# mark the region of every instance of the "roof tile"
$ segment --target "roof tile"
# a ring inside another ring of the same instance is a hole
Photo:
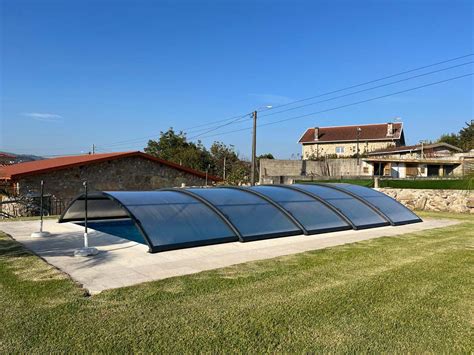
[[[329,142],[348,141],[357,141],[357,128],[361,128],[359,139],[362,141],[367,140],[385,140],[400,139],[403,127],[402,123],[393,123],[393,136],[387,136],[387,127],[388,123],[376,124],[362,125],[346,126],[324,127],[319,127],[319,139],[315,141],[314,136],[315,128],[308,128],[299,141],[299,143]]]
[[[129,152],[122,152],[98,154],[92,154],[72,156],[68,156],[20,163],[3,167],[0,168],[0,179],[14,179],[22,176],[31,175],[69,168],[72,167],[95,163],[122,158],[137,156],[160,163],[191,174],[201,177],[205,177],[205,173],[190,168],[184,167],[180,165],[166,160],[160,159],[145,153],[137,151],[133,151]],[[220,177],[208,176],[209,180],[216,181],[220,181]]]

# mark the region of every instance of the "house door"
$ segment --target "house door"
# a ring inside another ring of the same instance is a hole
[[[383,174],[383,163],[379,162],[374,162],[374,176],[382,176]]]
[[[415,164],[407,164],[406,167],[406,176],[413,177],[417,176],[418,174],[418,166]]]
[[[441,165],[429,165],[428,164],[427,169],[428,176],[439,176],[440,166]]]

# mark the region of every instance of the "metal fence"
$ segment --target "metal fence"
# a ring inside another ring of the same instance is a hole
[[[25,196],[11,197],[5,199],[0,202],[0,218],[8,218],[23,217],[40,216],[40,196],[36,195]],[[43,215],[60,215],[67,207],[71,201],[71,199],[59,199],[50,195],[45,195],[43,198]]]

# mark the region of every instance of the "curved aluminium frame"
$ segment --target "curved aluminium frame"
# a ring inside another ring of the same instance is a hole
[[[224,186],[216,188],[190,188],[186,190],[192,193],[198,195],[209,203],[214,205],[239,230],[244,241],[250,241],[303,234],[305,229],[299,227],[300,223],[297,221],[273,201],[239,188],[228,186]]]
[[[153,246],[151,241],[148,235],[143,228],[141,222],[135,216],[121,201],[117,199],[113,196],[105,192],[101,192],[100,194],[105,197],[115,202],[125,211],[128,216],[133,222],[143,237],[149,248],[149,252],[153,252]],[[74,203],[77,201],[85,198],[85,194],[81,194],[70,202],[68,206],[63,212],[59,218],[58,223],[68,222],[73,220],[66,219],[65,216]],[[95,220],[114,219],[112,218],[89,218],[88,216],[88,220]]]
[[[405,224],[423,222],[420,218],[405,206],[397,201],[393,198],[376,190],[371,189],[363,186],[343,183],[336,183],[332,184],[325,184],[323,185],[331,187],[347,193],[354,197],[365,201],[372,206],[390,221],[391,225],[396,226]],[[374,198],[380,202],[380,198],[386,201],[385,202],[379,203],[372,202]],[[401,218],[400,213],[404,214],[406,216]],[[398,214],[393,210],[397,208]],[[387,201],[391,205],[387,206]],[[355,192],[359,189],[359,193]],[[385,212],[389,210],[389,213]]]
[[[170,191],[175,192],[182,193],[195,199],[201,202],[207,206],[223,220],[235,234],[238,237],[239,241],[244,242],[243,237],[239,230],[234,226],[234,225],[223,213],[207,200],[196,194],[188,190],[184,189],[174,189],[170,188],[168,189],[164,188],[166,189],[160,189],[160,191]]]
[[[259,197],[271,204],[279,210],[291,220],[295,226],[299,228],[304,235],[308,235],[310,234],[300,221],[299,221],[290,213],[279,204],[271,199],[265,195],[257,191],[240,187],[234,186],[227,186],[227,188],[230,188],[245,192],[250,193]]]
[[[320,197],[308,191],[299,188],[293,185],[288,185],[278,184],[280,185],[275,185],[277,186],[300,192],[320,202],[338,215],[342,219],[351,226],[354,230],[358,229],[358,227],[341,211],[331,204],[326,201]],[[272,186],[270,185],[264,185],[267,186]]]
[[[314,183],[315,185],[327,187],[336,190],[340,192],[345,193],[360,201],[366,205],[385,220],[391,224],[393,227],[394,223],[387,214],[383,213],[380,209],[365,199],[358,195],[352,192],[345,189],[343,189],[339,187],[334,184],[322,183]]]
[[[102,192],[90,194],[89,201],[102,200],[89,208],[89,220],[130,219],[139,231],[152,253],[167,250],[234,241],[246,241],[301,234],[314,234],[346,229],[359,229],[419,222],[420,220],[413,212],[405,213],[405,207],[391,198],[389,203],[384,198],[385,194],[377,192],[381,196],[358,190],[346,191],[349,185],[317,184],[320,188],[310,191],[302,185],[265,185],[265,189],[241,187],[229,187],[201,189],[193,188],[189,189],[169,188],[152,191],[118,192]],[[59,222],[83,221],[83,194],[82,194],[72,201],[60,217]],[[332,226],[326,229],[324,215],[327,211],[336,220],[340,220],[341,226]],[[346,201],[350,205],[360,206],[361,213],[357,215],[359,209],[345,208],[345,203],[336,200]],[[307,209],[303,203],[318,202],[318,208]],[[282,188],[294,191],[295,198],[283,193]],[[288,196],[290,200],[278,199],[278,193]],[[368,200],[373,201],[383,207],[383,211]],[[383,223],[372,223],[375,216]],[[391,213],[390,207],[396,209],[398,213]],[[267,189],[272,186],[276,187],[273,192]],[[322,193],[327,190],[327,197]],[[204,190],[220,190],[213,192]]]

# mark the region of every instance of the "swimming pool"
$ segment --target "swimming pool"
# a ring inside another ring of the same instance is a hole
[[[121,220],[114,220],[92,221],[88,221],[88,228],[94,229],[94,230],[113,235],[132,241],[146,245],[147,245],[142,235],[135,225],[131,219],[125,219]],[[84,226],[84,222],[76,223],[76,224]]]

